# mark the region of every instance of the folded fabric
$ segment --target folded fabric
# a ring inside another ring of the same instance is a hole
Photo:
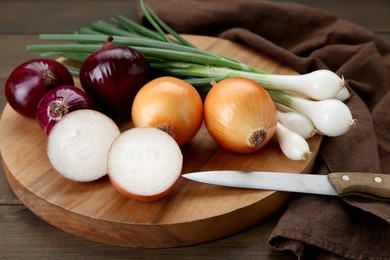
[[[270,55],[301,73],[306,73],[316,69],[326,68],[344,76],[352,96],[346,103],[358,121],[358,127],[342,136],[331,138],[326,138],[321,148],[314,171],[320,174],[326,174],[333,171],[350,171],[390,173],[390,139],[388,135],[390,124],[390,42],[359,26],[324,11],[296,4],[253,0],[234,1],[230,0],[215,1],[205,0],[167,0],[163,1],[149,0],[147,2],[163,20],[179,33],[207,35],[220,37],[244,44]],[[301,195],[294,198],[276,226],[269,240],[269,245],[276,249],[293,251],[299,258],[317,258],[390,259],[390,203],[354,198],[343,199],[309,195]]]

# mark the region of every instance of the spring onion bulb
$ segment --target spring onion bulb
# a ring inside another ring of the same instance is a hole
[[[341,90],[345,88],[345,83],[343,79],[333,72],[329,70],[321,69],[306,74],[298,75],[274,75],[260,74],[255,78],[251,78],[258,82],[268,89],[274,89],[291,91],[300,93],[305,95],[313,99],[318,100],[322,100],[332,98]]]
[[[339,100],[341,101],[345,101],[350,98],[351,94],[347,88],[348,87],[345,87],[341,89],[340,90],[336,95],[334,98]]]
[[[318,131],[315,127],[312,121],[306,116],[300,113],[296,112],[287,112],[277,111],[278,117],[278,121],[290,130],[302,136],[303,138],[307,139],[314,136]]]
[[[312,121],[314,125],[322,134],[333,137],[341,135],[356,127],[357,120],[353,118],[350,110],[342,101],[335,99],[330,99],[318,101],[314,101],[292,95],[283,91],[271,90],[273,91],[268,91],[274,101],[283,104],[309,117]]]
[[[275,133],[275,137],[279,144],[282,151],[285,156],[292,160],[306,160],[310,156],[311,152],[308,144],[306,140],[300,135],[290,130],[282,124],[278,122]]]

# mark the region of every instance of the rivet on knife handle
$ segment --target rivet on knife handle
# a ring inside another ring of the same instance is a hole
[[[351,172],[335,172],[328,175],[330,181],[334,187],[339,193],[339,196],[355,195],[368,198],[380,200],[390,201],[390,175],[388,174],[371,173]]]

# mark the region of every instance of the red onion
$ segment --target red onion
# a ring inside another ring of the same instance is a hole
[[[114,121],[119,122],[130,116],[133,100],[136,94],[145,82],[149,68],[148,61],[142,53],[130,47],[117,45],[111,43],[113,37],[108,37],[108,39],[101,49],[91,54],[85,61],[80,71],[80,81],[85,91],[95,100],[101,111],[113,119]]]
[[[73,111],[81,109],[93,109],[95,106],[94,102],[88,95],[88,94],[74,86],[60,86],[56,88],[51,90],[44,95],[38,105],[37,110],[36,117],[41,127],[48,136],[53,126],[67,114]]]
[[[20,114],[27,117],[35,118],[38,103],[46,92],[55,87],[61,85],[73,85],[74,83],[71,75],[64,65],[54,60],[46,59],[32,59],[16,67],[7,80],[5,87],[5,95],[8,102],[12,108]]]

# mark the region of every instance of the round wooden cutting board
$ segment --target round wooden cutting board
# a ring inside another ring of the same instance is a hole
[[[0,145],[4,169],[11,188],[23,203],[34,213],[49,223],[63,230],[91,240],[121,246],[154,248],[171,247],[195,244],[223,237],[241,231],[258,223],[281,208],[288,201],[288,194],[283,192],[252,190],[222,187],[197,183],[182,178],[169,196],[157,202],[140,202],[126,198],[117,192],[107,177],[88,183],[79,183],[68,180],[58,174],[52,167],[46,154],[46,146],[47,138],[35,120],[21,117],[7,104],[2,115],[0,126]],[[240,170],[279,171],[296,173],[309,172],[312,167],[321,142],[321,136],[315,136],[308,141],[313,153],[307,161],[292,161],[284,156],[276,143],[272,141],[259,151],[252,154],[243,155],[227,152],[218,147],[203,126],[195,138],[187,145],[182,148],[184,159],[183,173],[206,170]],[[220,39],[200,36],[186,36],[199,48],[233,57],[255,67],[280,74],[296,74],[295,72],[269,57],[244,46]],[[131,124],[126,124],[121,130],[128,128]]]

